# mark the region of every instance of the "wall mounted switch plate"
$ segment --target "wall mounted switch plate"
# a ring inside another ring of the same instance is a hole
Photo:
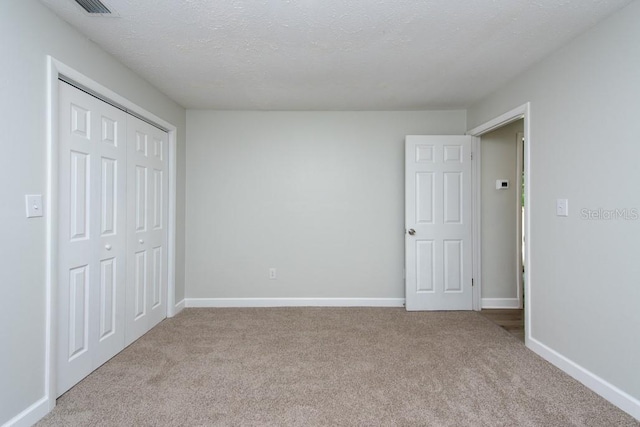
[[[39,217],[43,217],[43,210],[42,195],[25,195],[26,209],[26,214],[27,218]]]
[[[568,217],[568,199],[557,199],[556,208],[556,215],[559,216]]]

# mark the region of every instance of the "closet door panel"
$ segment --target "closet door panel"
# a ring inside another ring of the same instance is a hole
[[[58,185],[59,189],[58,234],[58,370],[58,394],[60,395],[111,357],[124,348],[124,303],[125,275],[126,214],[125,203],[126,181],[123,171],[126,160],[125,129],[126,117],[125,113],[65,83],[59,82],[59,94]]]
[[[127,331],[126,342],[130,344],[166,317],[167,259],[166,242],[167,244],[166,229],[167,208],[166,195],[168,184],[166,166],[168,137],[166,133],[134,117],[129,116],[127,124],[127,136],[134,143],[129,146],[128,155],[128,185],[132,190],[128,195],[128,216],[136,219],[128,224],[128,259],[136,259],[129,263],[127,308],[126,313]]]

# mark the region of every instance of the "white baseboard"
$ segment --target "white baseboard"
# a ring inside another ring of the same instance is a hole
[[[185,308],[186,304],[186,299],[183,298],[180,302],[176,303],[174,307],[174,315],[178,314],[181,311]]]
[[[405,302],[405,298],[185,298],[185,307],[196,307],[200,308],[209,307],[215,307],[219,308],[226,307],[403,307]]]
[[[46,396],[40,399],[21,412],[11,419],[6,422],[2,427],[28,427],[33,425],[50,412],[50,403],[48,397]]]
[[[518,298],[481,298],[481,307],[484,309],[518,309],[522,308]]]
[[[640,400],[637,399],[564,356],[533,338],[527,337],[527,347],[543,358],[568,374],[572,377],[622,410],[626,412],[638,420],[640,420]]]

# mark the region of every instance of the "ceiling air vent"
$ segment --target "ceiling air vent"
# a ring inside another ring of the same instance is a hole
[[[75,0],[87,13],[92,14],[98,14],[100,15],[111,14],[111,12],[101,1],[97,0]]]

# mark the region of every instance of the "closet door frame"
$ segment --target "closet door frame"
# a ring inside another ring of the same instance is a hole
[[[111,104],[125,109],[136,116],[166,130],[168,135],[168,195],[167,240],[167,262],[168,276],[166,284],[167,306],[167,318],[172,317],[184,307],[183,301],[176,304],[175,298],[176,210],[176,145],[177,127],[153,114],[99,83],[52,57],[48,55],[47,97],[47,185],[45,202],[46,222],[46,324],[45,347],[45,394],[46,405],[50,411],[55,406],[57,394],[57,358],[58,344],[57,340],[58,292],[58,257],[57,253],[58,243],[58,194],[59,190],[58,127],[59,120],[58,103],[58,80],[62,77],[66,80],[70,80],[89,92]]]

